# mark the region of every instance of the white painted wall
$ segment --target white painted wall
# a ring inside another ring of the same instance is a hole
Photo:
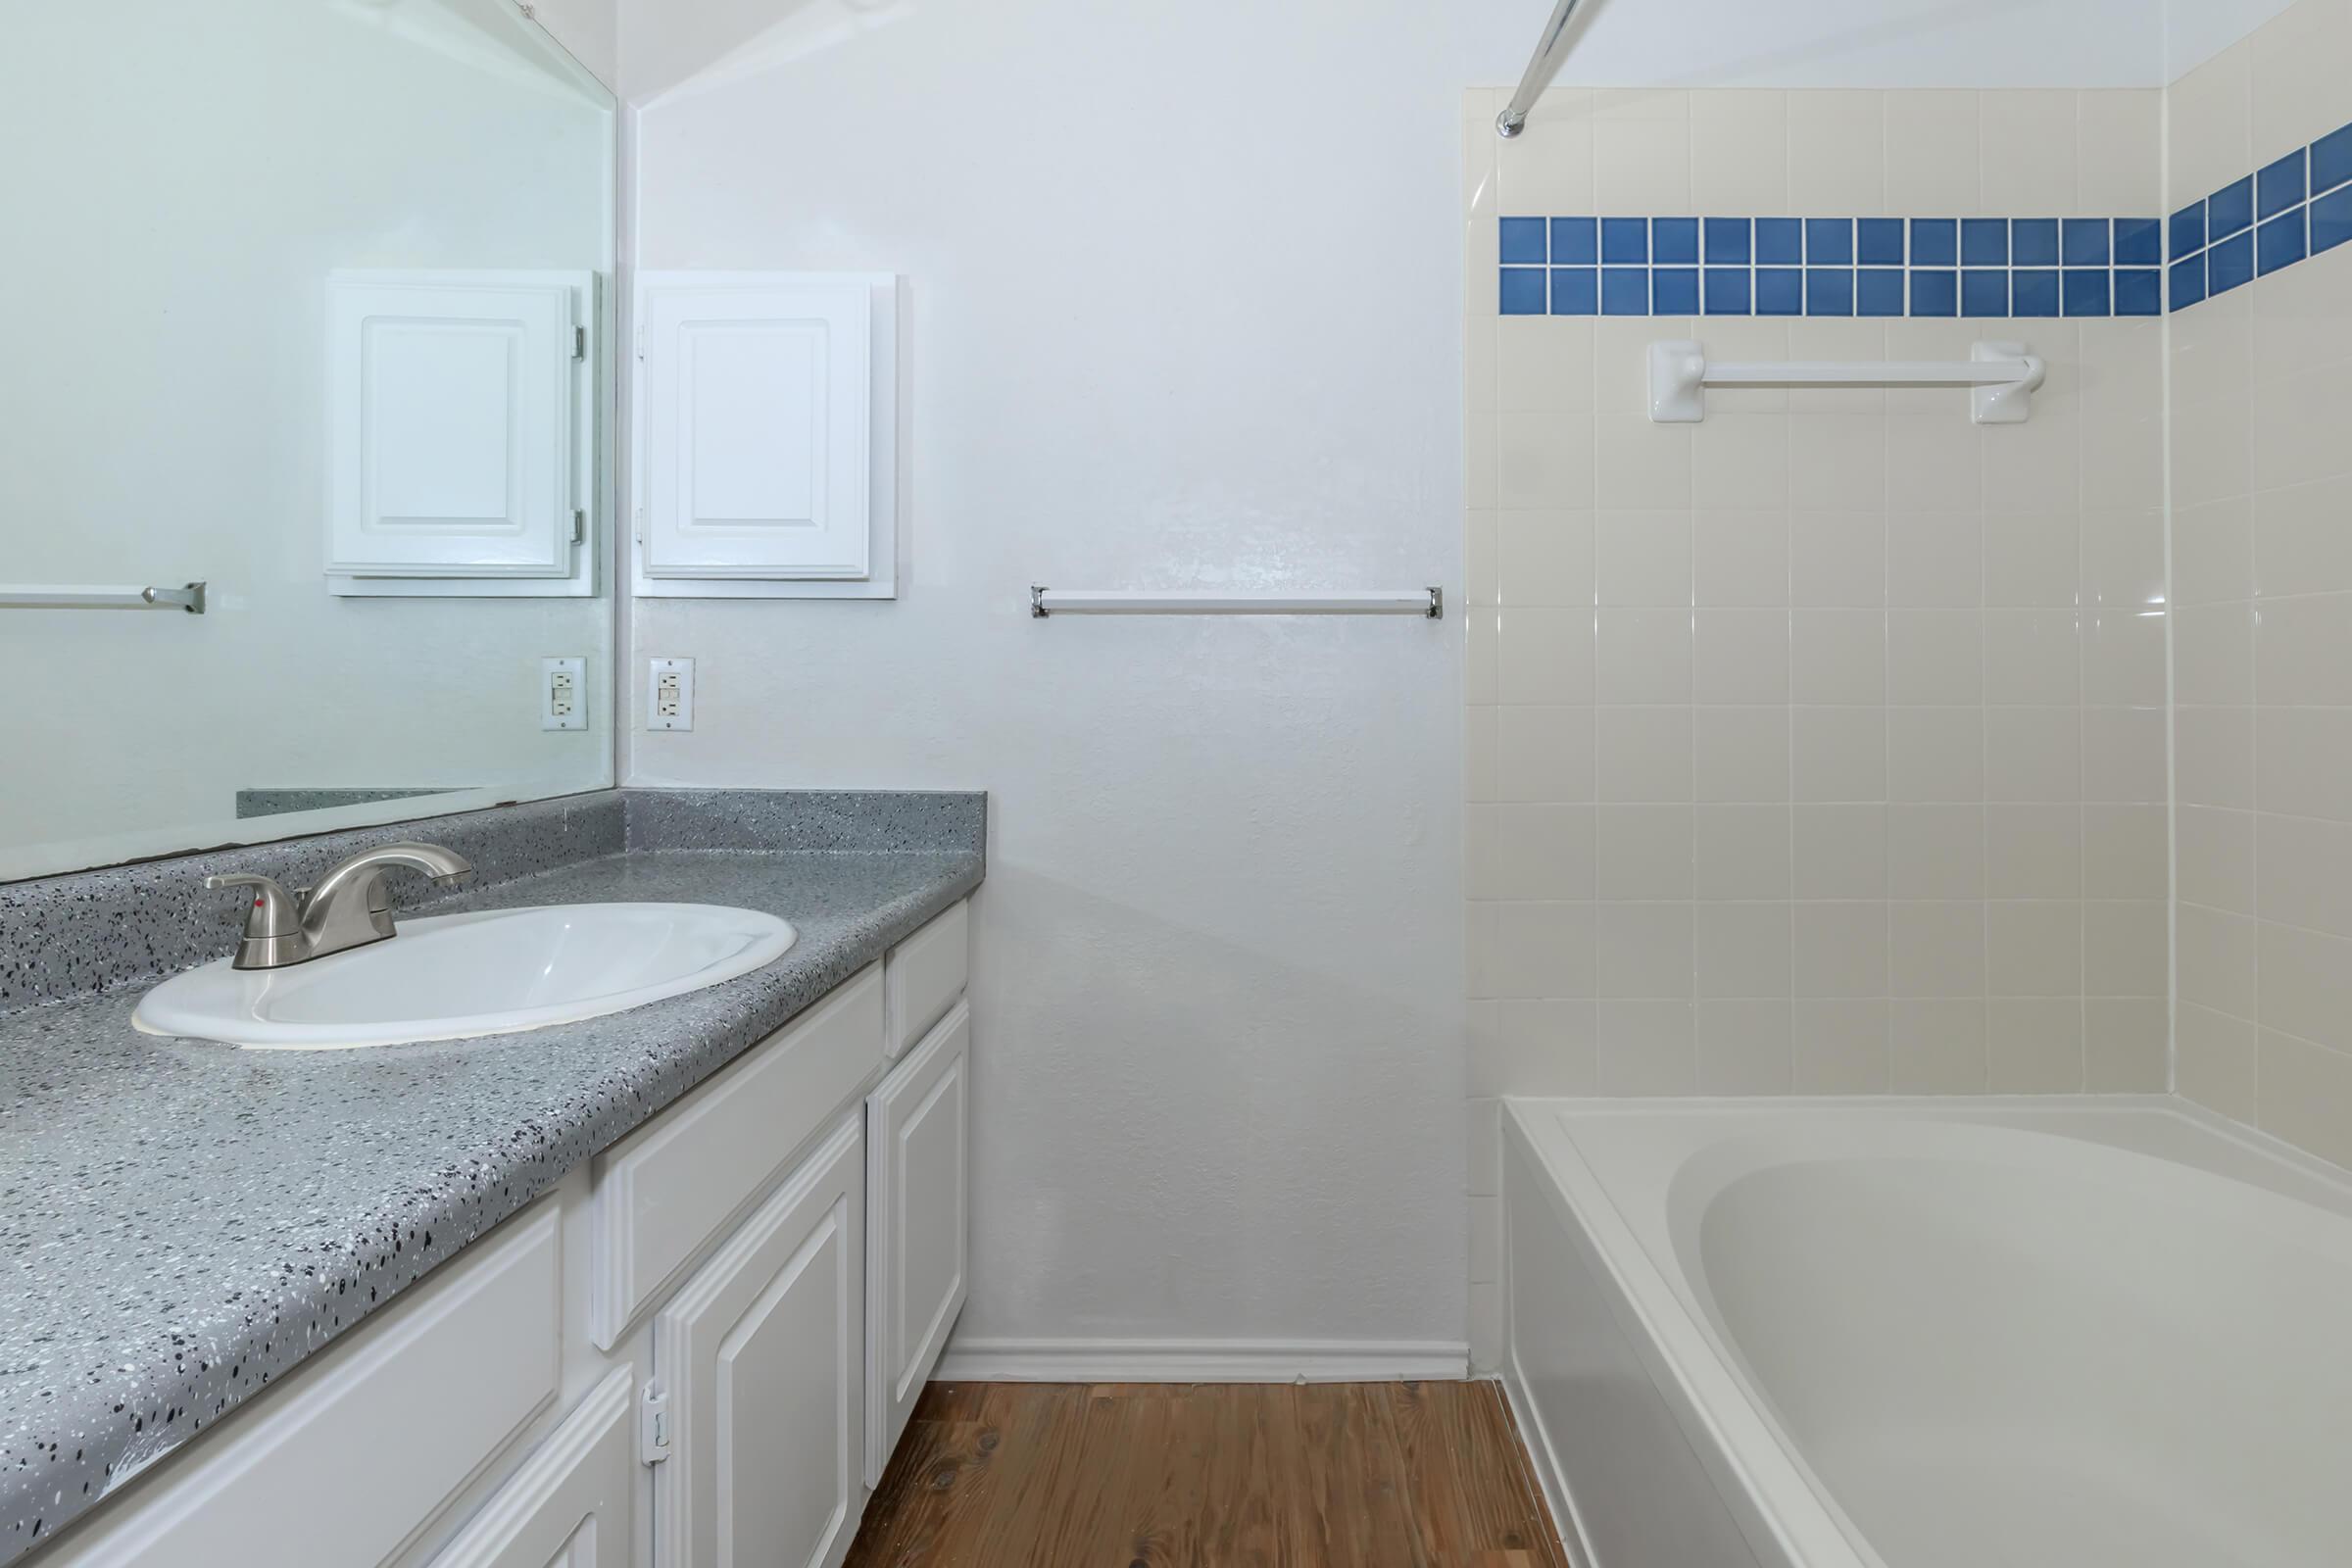
[[[638,782],[988,788],[997,826],[977,946],[975,1282],[963,1337],[1461,1339],[1462,1321],[1458,671],[1460,621],[1032,621],[1027,586],[1414,585],[1458,579],[1458,251],[1453,94],[1429,58],[1449,48],[1442,7],[1394,6],[1333,33],[1338,6],[1111,8],[1072,0],[854,13],[819,4],[752,38],[752,19],[671,2],[623,8],[623,81],[673,87],[639,122],[640,266],[878,268],[908,277],[912,464],[905,596],[895,604],[639,602],[637,647],[698,658],[698,729],[633,739]],[[681,39],[730,66],[679,88]]]
[[[644,268],[890,269],[910,279],[908,573],[896,605],[639,602],[624,633],[643,653],[698,659],[698,730],[633,738],[624,770],[638,783],[989,788],[997,830],[977,956],[975,1283],[964,1342],[1011,1337],[1460,1339],[1463,1333],[1461,933],[1459,670],[1462,624],[1028,620],[1026,586],[1389,586],[1443,580],[1459,603],[1460,88],[1514,80],[1549,4],[1397,0],[1130,7],[1045,0],[927,7],[855,0],[620,0],[621,89],[637,108],[634,258]],[[1566,80],[1806,85],[2158,85],[2166,74],[2161,0],[1821,0],[1797,13],[1715,0],[1602,0]]]

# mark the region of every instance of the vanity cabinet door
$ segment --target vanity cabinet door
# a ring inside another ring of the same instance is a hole
[[[875,1486],[964,1301],[967,1290],[967,1171],[969,1007],[960,1001],[868,1099],[868,1396],[865,1480]]]
[[[654,1467],[656,1568],[835,1568],[854,1540],[864,1498],[863,1281],[864,1159],[861,1118],[852,1114],[654,1319],[655,1374],[675,1435],[669,1458]]]
[[[634,1444],[635,1370],[624,1367],[609,1375],[525,1462],[518,1472],[432,1561],[431,1568],[627,1568],[632,1552],[632,1502],[637,1465]]]

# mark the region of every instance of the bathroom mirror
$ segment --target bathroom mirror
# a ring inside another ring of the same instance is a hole
[[[119,0],[107,7],[0,0],[0,203],[10,237],[0,256],[9,330],[0,365],[0,664],[14,684],[0,755],[0,880],[604,787],[612,782],[609,539],[615,111],[612,95],[513,0]]]

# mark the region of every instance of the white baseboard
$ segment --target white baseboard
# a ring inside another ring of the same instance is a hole
[[[934,1381],[1113,1383],[1245,1383],[1459,1380],[1469,1375],[1465,1342],[1176,1340],[1079,1340],[979,1339],[959,1336],[950,1343],[931,1375]]]

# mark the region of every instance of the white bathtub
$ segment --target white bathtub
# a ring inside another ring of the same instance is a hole
[[[1509,1102],[1504,1118],[1505,1382],[1583,1568],[2335,1568],[2352,1563],[2352,1190],[2334,1173],[2161,1099],[2081,1102]]]

